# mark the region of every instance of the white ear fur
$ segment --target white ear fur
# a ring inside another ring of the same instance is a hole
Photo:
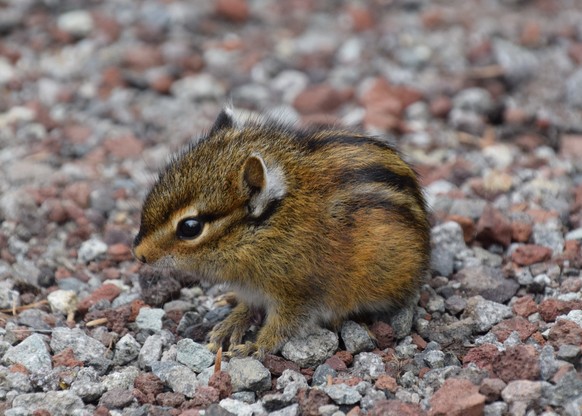
[[[254,191],[249,202],[250,214],[256,218],[260,217],[271,202],[282,199],[286,193],[286,186],[284,174],[281,168],[275,165],[268,167],[267,166],[261,156],[257,154],[252,154],[245,163],[243,178],[247,185]]]

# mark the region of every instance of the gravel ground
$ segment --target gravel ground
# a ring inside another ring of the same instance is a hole
[[[582,0],[377,0],[365,1],[186,0],[101,1],[0,0],[0,413],[7,415],[361,415],[582,415]],[[392,137],[422,175],[432,209],[433,274],[424,287],[415,310],[405,311],[390,323],[377,322],[367,329],[348,321],[338,335],[324,330],[306,339],[294,340],[263,362],[235,358],[215,369],[216,357],[202,346],[208,330],[228,313],[231,307],[221,288],[204,286],[191,276],[145,268],[133,261],[129,246],[138,226],[140,204],[155,174],[171,154],[207,128],[221,107],[230,101],[241,114],[263,113],[281,115],[300,124],[330,120]]]

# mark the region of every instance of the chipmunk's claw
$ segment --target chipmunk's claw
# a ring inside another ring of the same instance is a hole
[[[246,357],[250,356],[260,361],[264,359],[266,353],[264,349],[259,347],[256,343],[250,342],[245,342],[247,343],[232,346],[226,354],[229,358],[236,357]]]

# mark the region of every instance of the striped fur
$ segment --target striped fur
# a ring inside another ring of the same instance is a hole
[[[241,355],[276,350],[289,338],[302,332],[307,324],[338,324],[352,314],[373,311],[384,311],[403,306],[416,294],[428,267],[430,246],[426,204],[415,173],[392,147],[382,140],[338,129],[298,130],[272,122],[253,122],[240,126],[232,121],[231,114],[222,112],[209,135],[177,156],[164,170],[144,202],[141,227],[134,246],[136,257],[150,264],[170,264],[177,268],[195,272],[209,281],[228,283],[239,294],[240,302],[231,315],[211,332],[211,348],[228,341],[233,351]],[[253,307],[265,308],[267,319],[254,344],[239,345],[251,319]],[[176,234],[176,223],[191,215],[205,222],[199,238],[181,239]]]

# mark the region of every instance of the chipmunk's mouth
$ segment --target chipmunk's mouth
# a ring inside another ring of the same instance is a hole
[[[158,268],[165,269],[169,268],[174,269],[178,268],[177,265],[175,258],[172,256],[164,256],[151,263],[152,267]]]

